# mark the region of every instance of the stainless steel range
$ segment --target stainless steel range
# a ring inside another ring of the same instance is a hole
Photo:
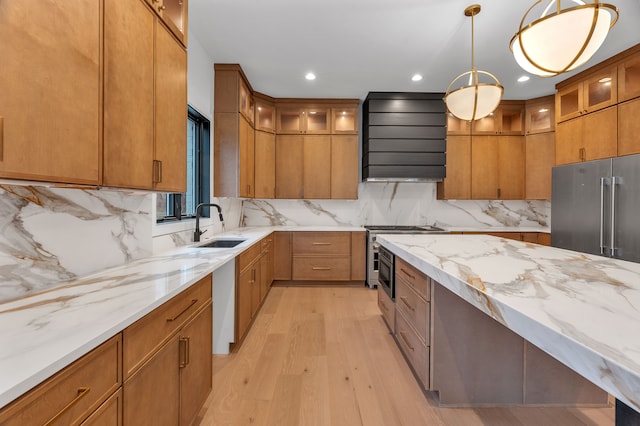
[[[376,241],[376,235],[381,234],[409,234],[446,233],[446,231],[440,228],[428,225],[424,226],[408,226],[388,225],[372,226],[374,225],[366,226],[367,231],[367,284],[371,289],[378,285],[379,265],[379,245]]]

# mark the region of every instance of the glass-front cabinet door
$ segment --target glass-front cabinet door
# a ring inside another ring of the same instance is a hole
[[[187,20],[188,0],[160,0],[157,4],[162,3],[159,7],[159,12],[162,19],[167,25],[178,39],[186,46],[187,44]]]
[[[260,100],[256,100],[255,115],[255,124],[256,130],[260,130],[270,132],[272,133],[275,132],[275,108],[273,104]]]
[[[556,117],[556,121],[559,122],[567,120],[578,116],[582,114],[583,97],[582,82],[580,82],[557,91],[556,100],[556,105],[555,109]]]
[[[328,134],[331,132],[330,119],[330,108],[324,107],[319,107],[317,108],[307,108],[303,113],[306,117],[305,124],[306,124],[304,133],[311,134]]]
[[[358,107],[342,107],[340,108],[332,108],[332,133],[337,134],[358,134]]]
[[[619,77],[618,86],[618,101],[623,102],[640,96],[640,54],[639,54],[618,65],[618,73]]]
[[[591,77],[584,82],[584,109],[585,113],[595,111],[613,105],[617,102],[617,67],[612,67]]]
[[[330,107],[313,107],[279,106],[276,108],[277,126],[277,133],[288,134],[328,134],[331,132]]]
[[[525,132],[527,135],[532,134],[543,133],[553,131],[555,127],[554,106],[554,95],[543,97],[527,101],[525,109]]]

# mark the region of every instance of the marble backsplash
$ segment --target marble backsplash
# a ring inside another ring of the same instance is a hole
[[[358,200],[244,200],[242,226],[287,225],[325,225],[329,226],[344,225],[352,226],[373,225],[431,225],[449,227],[470,227],[479,228],[502,227],[520,227],[545,228],[550,225],[550,202],[545,200],[537,201],[513,200],[457,200],[441,201],[436,199],[436,183],[364,182],[359,185]]]
[[[4,185],[0,186],[0,301],[14,299],[113,266],[119,265],[151,254],[151,198],[151,194],[129,193],[113,191]]]
[[[0,185],[0,303],[50,288],[89,274],[180,246],[193,243],[193,221],[184,221],[179,232],[163,232],[160,225],[155,225],[155,199],[152,193],[106,190],[90,190],[9,185]],[[222,206],[225,220],[224,229],[216,215],[210,219],[204,217],[201,221],[201,228],[209,235],[237,228],[240,222],[242,201],[238,199],[214,200]]]

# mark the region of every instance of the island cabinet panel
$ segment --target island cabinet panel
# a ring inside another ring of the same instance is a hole
[[[101,43],[102,1],[66,0],[47,1],[46,8],[41,0],[3,1],[0,10],[0,50],[3,58],[0,70],[0,177],[66,183],[99,185],[101,177]]]
[[[56,424],[79,424],[95,412],[94,418],[102,416],[98,413],[103,410],[102,404],[120,389],[122,376],[122,336],[118,334],[21,397],[0,411],[0,423],[4,426],[14,426]],[[118,416],[122,405],[116,404],[115,408],[109,407],[107,411]],[[120,423],[107,423],[115,426]],[[99,424],[96,419],[96,423],[87,422],[89,424]]]
[[[81,426],[122,426],[123,398],[123,394],[121,388],[116,392],[85,420],[81,424]]]
[[[378,285],[377,287],[378,303],[379,308],[383,315],[384,320],[387,325],[392,333],[394,332],[395,328],[395,319],[396,315],[395,310],[395,305],[389,296],[384,290],[382,286]]]
[[[434,284],[433,304],[432,381],[432,389],[439,391],[440,403],[445,405],[510,404],[521,404],[523,400],[523,343],[522,338],[500,325],[493,319],[440,285]]]

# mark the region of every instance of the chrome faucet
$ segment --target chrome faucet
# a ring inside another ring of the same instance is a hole
[[[196,221],[194,234],[193,241],[198,243],[200,240],[200,235],[207,231],[200,231],[199,224],[200,213],[202,208],[206,206],[212,207],[216,207],[218,211],[220,221],[224,224],[224,221],[221,208],[218,204],[210,203],[199,203],[196,208]]]

